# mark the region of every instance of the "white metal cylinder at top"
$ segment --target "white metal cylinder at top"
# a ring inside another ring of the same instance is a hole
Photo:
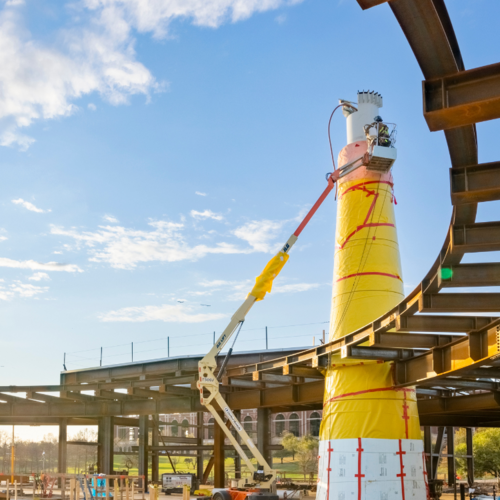
[[[366,139],[364,128],[365,124],[370,124],[374,122],[374,118],[379,114],[379,110],[383,105],[382,95],[372,92],[362,92],[358,94],[358,103],[357,105],[358,111],[352,113],[347,116],[346,124],[347,128],[347,144]]]

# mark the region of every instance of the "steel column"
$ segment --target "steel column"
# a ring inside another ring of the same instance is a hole
[[[152,452],[151,469],[151,473],[152,481],[156,482],[159,481],[159,452],[153,449]],[[151,428],[152,432],[152,446],[158,446],[159,442],[160,422],[159,415],[156,415],[153,420]]]
[[[266,408],[257,408],[257,447],[260,452],[268,463],[272,466],[272,456],[269,449],[270,428],[269,424],[270,418],[270,410]]]
[[[60,418],[59,421],[59,430],[58,453],[58,473],[65,474],[67,470],[67,418]]]
[[[433,477],[433,473],[432,448],[432,428],[429,426],[424,426],[424,451],[426,459],[426,467],[429,479]]]
[[[149,415],[140,415],[139,418],[139,439],[138,462],[138,475],[143,477],[143,485],[147,492],[148,476],[148,452],[149,444],[148,440],[149,420]]]
[[[235,450],[234,457],[235,479],[240,479],[241,477],[241,458],[237,452]],[[241,422],[241,411],[239,410],[235,410],[234,414],[237,419],[237,420]],[[241,444],[241,440],[239,434],[234,431],[233,429],[233,434],[235,437],[238,443]]]
[[[447,455],[448,455],[447,459],[448,463],[448,485],[454,485],[456,481],[456,475],[455,452],[454,439],[455,435],[455,431],[454,427],[446,427],[447,443]]]
[[[225,488],[225,466],[224,462],[225,460],[224,443],[225,435],[220,426],[216,422],[214,425],[214,488]],[[220,417],[224,419],[224,412],[219,412]]]
[[[466,443],[467,465],[467,480],[470,487],[474,484],[474,470],[473,447],[473,429],[469,427],[466,430]]]
[[[112,474],[114,467],[114,455],[113,457],[114,449],[114,418],[110,416],[106,417],[102,417],[99,419],[98,430],[98,472],[105,474]]]
[[[197,427],[196,431],[197,441],[197,446],[203,446],[204,430],[203,424],[204,422],[204,412],[200,411],[201,412],[197,412]],[[200,450],[197,456],[196,460],[197,468],[196,466],[197,472],[197,478],[200,483],[202,482],[204,469],[203,470],[204,462],[204,457],[203,452],[204,451]]]

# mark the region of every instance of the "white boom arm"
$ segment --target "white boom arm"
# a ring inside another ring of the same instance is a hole
[[[210,351],[199,363],[199,375],[197,386],[200,392],[200,401],[210,412],[247,466],[253,475],[254,485],[258,484],[262,488],[268,488],[275,482],[276,472],[269,465],[233,413],[220,393],[219,388],[219,381],[214,373],[217,367],[216,358],[232,336],[239,325],[243,323],[247,314],[257,300],[261,300],[266,292],[270,292],[272,282],[286,262],[288,253],[304,228],[331,190],[339,176],[338,170],[328,177],[328,186],[306,216],[300,225],[277,255],[269,262],[264,271],[258,278],[255,287],[232,317],[228,325]],[[212,404],[214,400],[228,419],[233,427],[239,435],[243,444],[247,445],[249,450],[260,466],[257,470]],[[241,479],[238,487],[244,486],[245,480]],[[260,285],[259,292],[255,291]]]

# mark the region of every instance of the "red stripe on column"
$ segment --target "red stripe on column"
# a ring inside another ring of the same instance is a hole
[[[396,476],[401,478],[402,496],[402,500],[405,500],[405,498],[404,477],[407,475],[403,472],[404,468],[403,459],[403,455],[407,453],[402,451],[402,442],[400,438],[399,441],[399,452],[396,453],[396,455],[400,455],[400,474],[396,474],[398,475]]]
[[[332,449],[331,445],[331,441],[329,441],[328,444],[328,460],[327,475],[328,473],[327,480],[327,491],[326,500],[329,500],[330,479],[331,467],[331,452],[335,451]]]
[[[408,433],[409,435],[408,428],[408,424],[409,418],[408,411],[409,405],[408,407],[406,396],[406,392],[404,392],[403,409],[403,414],[402,418],[404,419],[405,425],[405,435],[407,440],[408,438]]]
[[[350,278],[358,276],[372,275],[376,275],[388,277],[398,279],[402,281],[400,276],[387,273],[379,272],[359,272],[361,273],[356,273],[345,276],[340,278],[336,280],[337,282]]]
[[[425,482],[427,500],[430,500],[430,492],[427,478],[428,474],[426,470],[425,451],[423,453],[422,451],[423,468],[424,484]]]
[[[358,453],[358,474],[354,474],[356,475],[354,476],[358,478],[358,500],[361,500],[362,496],[362,478],[366,476],[365,475],[361,473],[361,464],[362,466],[361,458],[361,454],[364,450],[363,451],[362,445],[361,438],[358,438],[358,449],[356,450]]]
[[[391,386],[392,387],[387,387],[370,389],[349,393],[342,394],[331,398],[324,403],[324,406],[332,401],[346,397],[354,396],[368,393],[379,392],[390,391],[394,391],[398,392],[403,391],[405,396],[407,392],[415,392],[415,389],[411,388],[398,388]]]

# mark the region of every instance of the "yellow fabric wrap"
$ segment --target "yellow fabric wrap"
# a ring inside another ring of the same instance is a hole
[[[261,274],[256,278],[256,282],[252,290],[249,295],[253,295],[258,301],[263,300],[266,293],[271,293],[272,286],[274,278],[278,275],[290,256],[284,252],[281,251],[269,261]]]
[[[361,169],[338,184],[338,198],[334,276],[330,329],[330,340],[341,338],[357,329],[370,323],[404,299],[402,276],[394,210],[395,201],[391,174],[381,175]],[[337,355],[332,357],[326,376],[323,418],[320,434],[320,440],[359,438],[396,439],[421,439],[415,388],[393,390],[392,364],[351,359],[342,359]]]
[[[339,184],[335,249],[335,261],[330,328],[330,340],[342,337],[374,320],[398,303],[404,298],[401,265],[395,224],[394,201],[391,178],[387,181],[367,177],[344,182]]]
[[[360,438],[395,439],[421,439],[415,388],[393,390],[392,363],[362,362],[358,359],[356,365],[342,366],[343,360],[334,360],[328,371],[325,383],[325,397],[320,436],[320,440]]]

